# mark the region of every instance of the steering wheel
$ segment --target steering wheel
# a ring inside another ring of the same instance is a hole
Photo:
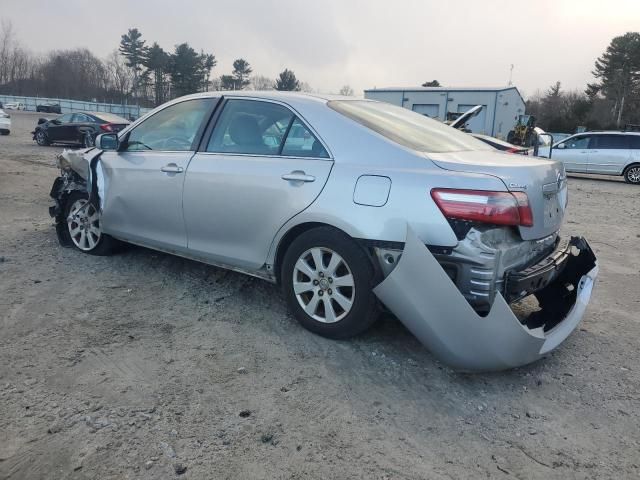
[[[171,147],[180,149],[181,150],[187,149],[187,150],[191,148],[191,141],[183,137],[173,136],[174,137],[169,137],[165,139],[162,143],[162,149],[171,149]]]

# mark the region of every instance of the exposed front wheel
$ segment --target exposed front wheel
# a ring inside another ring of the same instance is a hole
[[[50,142],[47,137],[44,131],[40,130],[38,130],[35,135],[36,141],[38,145],[42,146],[46,146],[50,144]]]
[[[100,222],[100,215],[94,205],[88,203],[88,194],[80,192],[72,192],[68,198],[65,207],[65,219],[67,226],[67,230],[70,240],[77,249],[85,253],[96,255],[106,255],[110,254],[115,244],[115,240],[102,232]]]
[[[281,271],[281,281],[284,293],[289,306],[299,322],[306,328],[325,337],[340,339],[356,335],[364,331],[374,323],[378,315],[377,305],[373,291],[374,271],[370,259],[355,241],[340,231],[329,227],[319,227],[305,232],[292,242],[285,255]]]
[[[640,184],[640,165],[632,165],[625,170],[624,174],[625,182],[633,184]]]

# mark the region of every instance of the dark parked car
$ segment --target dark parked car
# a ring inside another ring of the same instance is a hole
[[[46,119],[42,118],[38,120],[38,124],[33,133],[33,138],[39,145],[44,146],[54,143],[63,143],[80,144],[86,147],[93,146],[97,135],[104,133],[115,133],[126,127],[130,122],[123,118],[113,114],[100,112],[79,112],[77,113],[68,113],[60,116],[54,119]]]
[[[36,111],[38,112],[49,113],[54,113],[61,114],[61,108],[59,104],[53,103],[45,103],[36,106]]]

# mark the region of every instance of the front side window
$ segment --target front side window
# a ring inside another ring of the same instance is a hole
[[[163,151],[189,151],[195,149],[196,136],[215,100],[210,98],[189,100],[172,105],[151,116],[130,132],[125,148],[126,151],[146,151],[150,150]]]
[[[57,118],[58,122],[61,123],[70,123],[73,115],[69,113],[70,114],[65,114]]]
[[[564,149],[587,149],[589,142],[589,136],[583,136],[579,137],[575,137],[568,139],[560,144],[565,145]]]
[[[394,142],[416,151],[436,153],[475,150],[492,150],[492,147],[476,139],[470,135],[413,111],[386,103],[363,100],[338,100],[328,102],[329,107]]]
[[[283,141],[293,117],[292,112],[283,106],[269,102],[231,99],[227,102],[217,122],[207,148],[207,152],[267,155],[278,155]]]

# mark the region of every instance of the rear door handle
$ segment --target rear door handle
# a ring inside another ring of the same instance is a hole
[[[281,178],[288,181],[311,182],[315,181],[315,176],[305,174],[305,172],[295,171],[288,174],[284,174]]]
[[[166,165],[161,168],[161,171],[167,173],[181,173],[183,172],[183,168],[176,165],[176,164],[171,163],[167,165]]]

